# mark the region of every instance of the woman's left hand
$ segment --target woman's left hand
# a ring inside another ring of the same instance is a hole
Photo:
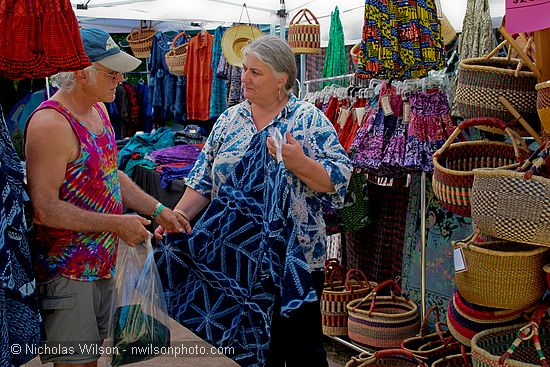
[[[293,171],[299,167],[303,164],[306,157],[302,147],[298,141],[288,132],[286,132],[285,136],[287,143],[283,143],[282,148],[282,156],[284,164],[286,169]],[[267,140],[267,146],[269,153],[273,159],[277,159],[277,152],[275,140],[271,136]]]

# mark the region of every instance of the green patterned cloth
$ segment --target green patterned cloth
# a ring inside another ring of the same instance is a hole
[[[342,228],[347,232],[353,232],[363,228],[371,222],[369,215],[368,190],[368,184],[366,176],[360,173],[353,173],[351,177],[347,192],[343,209],[340,210]]]
[[[348,66],[346,56],[346,50],[344,40],[344,34],[342,24],[339,15],[339,10],[337,5],[331,15],[331,20],[329,36],[329,42],[327,48],[324,66],[322,73],[322,78],[335,76],[344,75],[348,72]],[[347,85],[347,80],[342,82]],[[329,82],[327,85],[333,84]]]

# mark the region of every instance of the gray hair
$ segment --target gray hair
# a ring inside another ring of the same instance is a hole
[[[69,92],[73,90],[76,84],[76,77],[74,72],[60,72],[52,76],[53,85],[58,87],[60,89]],[[95,81],[95,79],[97,76],[97,70],[92,66],[85,68],[84,70],[91,79]]]
[[[243,55],[253,54],[259,58],[262,62],[270,67],[275,73],[282,74],[286,74],[288,77],[285,87],[285,92],[290,95],[295,82],[297,74],[297,70],[295,56],[291,50],[287,42],[278,37],[271,35],[266,35],[256,39],[243,49]]]

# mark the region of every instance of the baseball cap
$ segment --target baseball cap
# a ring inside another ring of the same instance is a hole
[[[92,62],[96,62],[114,71],[120,72],[122,73],[131,71],[135,69],[140,65],[141,61],[121,50],[108,33],[100,29],[94,28],[82,28],[80,31],[85,52]]]

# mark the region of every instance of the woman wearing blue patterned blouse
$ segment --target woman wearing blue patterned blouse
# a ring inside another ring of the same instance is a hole
[[[291,92],[296,76],[295,57],[286,42],[275,36],[264,36],[254,41],[244,49],[242,84],[245,101],[226,110],[217,120],[196,164],[186,180],[186,191],[174,210],[186,230],[191,233],[190,221],[218,194],[219,187],[226,182],[235,166],[246,152],[253,137],[266,129],[270,136],[267,140],[268,159],[277,159],[277,143],[273,136],[285,137],[279,153],[283,160],[290,189],[290,206],[292,217],[296,224],[298,241],[311,270],[313,285],[320,299],[324,280],[323,270],[326,253],[326,234],[321,202],[338,208],[342,207],[352,168],[350,160],[338,140],[336,131],[321,111],[309,103],[298,100]],[[289,318],[279,316],[276,305],[273,316],[270,347],[267,356],[267,366],[294,366],[328,366],[322,340],[320,307],[318,301],[307,304],[291,313]],[[157,238],[161,238],[165,230],[159,227],[156,232]]]

